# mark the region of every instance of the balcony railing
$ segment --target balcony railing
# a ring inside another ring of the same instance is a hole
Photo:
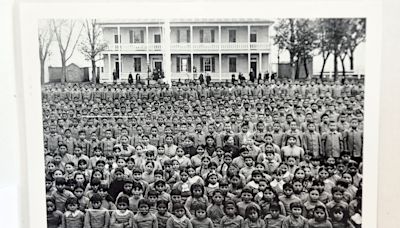
[[[257,50],[262,51],[266,51],[270,50],[270,43],[253,43],[244,42],[240,43],[171,43],[170,48],[171,52],[188,51],[244,51]],[[164,44],[160,43],[130,43],[128,44],[109,44],[107,50],[110,51],[161,51]]]

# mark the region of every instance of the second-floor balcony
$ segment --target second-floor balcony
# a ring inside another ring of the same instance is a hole
[[[216,52],[221,51],[225,52],[234,51],[270,51],[270,43],[244,42],[237,42],[233,43],[170,43],[170,52],[203,52],[207,51]],[[159,43],[130,43],[126,44],[109,44],[107,51],[122,51],[126,52],[135,51],[140,51],[144,52],[149,51],[155,52],[162,51],[165,44]]]

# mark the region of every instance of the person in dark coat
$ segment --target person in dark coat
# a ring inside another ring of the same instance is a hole
[[[208,74],[206,74],[206,84],[209,85],[211,81],[211,76]]]
[[[133,77],[131,73],[128,75],[128,83],[132,85],[133,83]]]
[[[200,84],[204,84],[204,78],[203,74],[200,74],[199,77]]]

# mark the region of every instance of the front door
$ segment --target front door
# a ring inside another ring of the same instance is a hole
[[[251,61],[251,68],[253,72],[255,77],[257,78],[258,77],[257,72],[257,62],[255,61]]]
[[[158,72],[162,72],[162,62],[160,61],[155,61],[154,63],[154,67],[157,71]]]
[[[119,79],[119,69],[120,65],[119,67],[119,62],[115,62],[115,69],[116,79]]]

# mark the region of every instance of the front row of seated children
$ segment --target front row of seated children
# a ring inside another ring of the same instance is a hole
[[[121,182],[118,187],[121,190],[114,201],[109,193],[111,188],[115,188],[115,181],[109,187],[95,179],[91,183],[91,189],[84,194],[82,186],[76,185],[72,193],[65,189],[66,181],[64,177],[57,177],[55,181],[56,188],[51,196],[47,196],[47,219],[49,228],[194,228],[213,227],[224,228],[355,228],[361,227],[361,186],[357,191],[354,199],[349,202],[347,185],[344,181],[339,180],[335,186],[331,188],[330,193],[326,192],[324,181],[314,179],[307,193],[303,191],[301,182],[295,181],[283,184],[283,190],[280,195],[271,187],[265,179],[258,181],[259,187],[258,192],[247,186],[233,194],[232,186],[226,178],[218,182],[219,186],[208,193],[202,182],[198,182],[191,184],[189,191],[184,193],[178,188],[174,188],[168,194],[165,190],[167,185],[163,179],[158,180],[151,186],[143,186],[140,182],[136,182],[129,179]]]

